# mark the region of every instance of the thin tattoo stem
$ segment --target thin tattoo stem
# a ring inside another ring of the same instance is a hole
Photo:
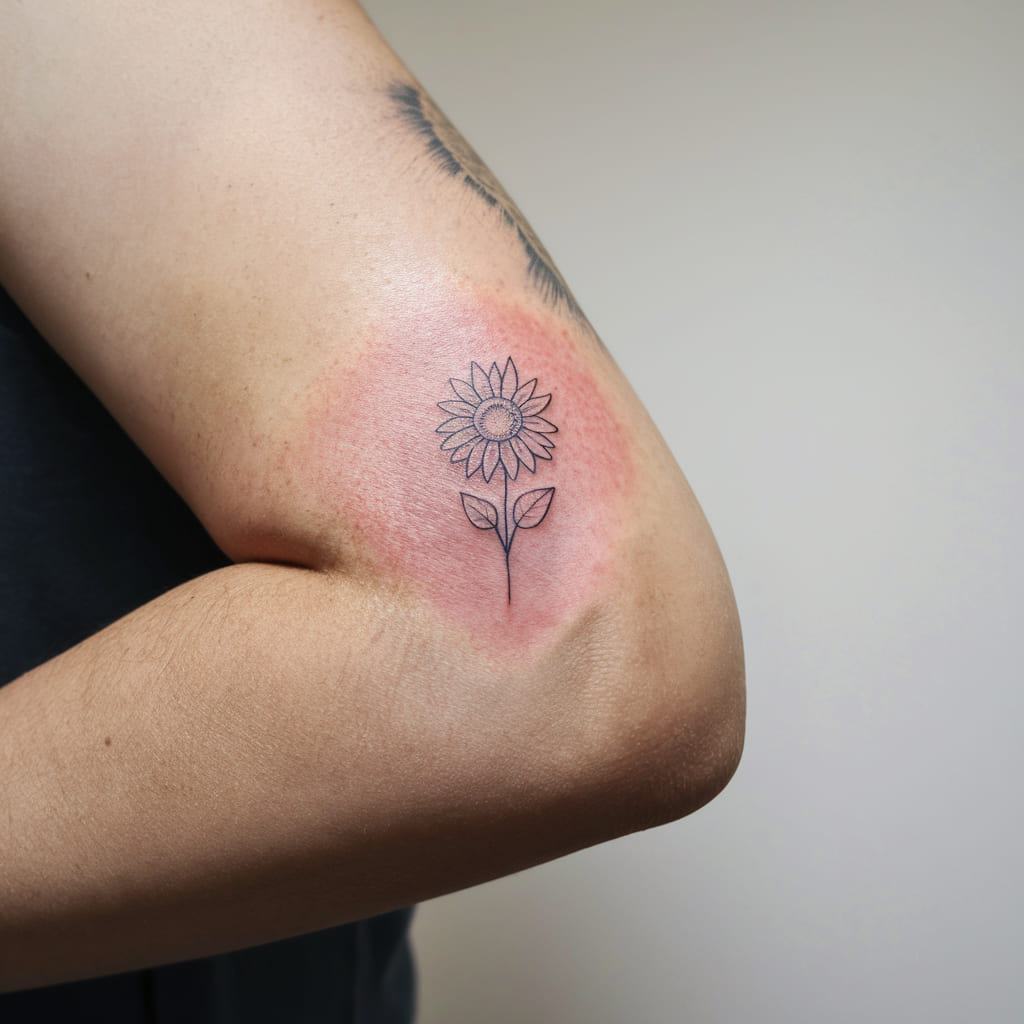
[[[510,549],[515,527],[511,533],[509,531],[508,496],[508,476],[506,472],[504,475],[504,498],[503,502],[505,533],[505,544],[504,542],[507,583],[507,604],[511,605]]]
[[[537,378],[520,385],[517,368],[509,356],[502,372],[495,361],[487,372],[480,363],[472,362],[469,380],[450,378],[448,382],[455,397],[437,404],[448,417],[435,431],[445,436],[440,446],[455,466],[462,462],[467,480],[479,473],[485,483],[490,483],[495,473],[502,474],[503,491],[501,516],[491,500],[460,491],[464,512],[471,525],[481,530],[494,530],[505,555],[507,587],[507,604],[511,605],[510,549],[517,530],[538,527],[547,516],[555,491],[554,487],[535,488],[520,493],[509,510],[509,479],[515,480],[521,468],[534,474],[541,462],[551,460],[555,443],[550,437],[559,428],[539,414],[551,403],[551,394],[535,395]]]

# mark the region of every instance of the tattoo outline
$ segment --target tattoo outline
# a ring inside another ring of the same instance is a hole
[[[450,463],[462,465],[467,481],[479,472],[483,482],[490,483],[496,473],[501,474],[503,485],[501,512],[490,500],[462,491],[460,496],[464,513],[470,524],[480,530],[494,530],[504,552],[508,605],[511,601],[510,552],[517,530],[536,528],[547,518],[555,492],[555,487],[534,488],[520,493],[509,510],[509,480],[516,480],[521,467],[535,474],[539,460],[550,461],[555,444],[550,435],[557,433],[558,427],[540,415],[551,402],[551,394],[536,395],[537,378],[520,385],[515,361],[509,356],[502,371],[495,360],[488,372],[476,361],[471,363],[470,379],[449,378],[449,386],[456,397],[436,404],[448,416],[435,431],[446,436],[439,446],[442,452],[450,453]]]
[[[563,306],[571,315],[593,333],[592,329],[550,255],[522,213],[480,157],[425,92],[409,83],[395,82],[389,87],[389,96],[408,125],[426,141],[428,153],[434,162],[449,175],[460,180],[490,206],[498,211],[504,224],[515,231],[528,258],[528,277],[546,302],[553,307]]]

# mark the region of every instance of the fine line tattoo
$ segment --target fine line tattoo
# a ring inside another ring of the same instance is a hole
[[[428,153],[435,163],[448,174],[460,180],[490,206],[498,211],[504,224],[516,233],[528,259],[527,275],[547,303],[556,308],[563,306],[571,315],[590,329],[585,317],[546,249],[521,212],[483,161],[426,93],[407,83],[393,83],[388,92],[403,119],[425,141]]]
[[[521,492],[509,509],[509,480],[516,480],[521,467],[535,474],[539,460],[551,460],[555,445],[550,435],[557,433],[557,426],[539,415],[551,401],[551,394],[535,395],[537,380],[533,378],[520,386],[515,362],[508,356],[503,372],[495,361],[488,372],[476,361],[471,364],[470,381],[450,377],[449,384],[455,397],[436,404],[448,417],[435,431],[446,436],[440,446],[454,464],[462,464],[467,480],[479,473],[486,484],[499,473],[502,487],[501,512],[490,500],[464,492],[459,493],[467,520],[477,529],[494,531],[504,551],[508,604],[512,597],[510,563],[511,546],[518,530],[536,528],[547,517],[556,490],[553,486]]]

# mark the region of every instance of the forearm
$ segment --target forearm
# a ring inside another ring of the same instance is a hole
[[[304,570],[246,564],[200,578],[148,605],[0,691],[0,865],[0,986],[18,987],[216,952],[353,919],[518,868],[624,829],[623,821],[548,820],[543,806],[564,799],[565,786],[588,765],[564,766],[568,737],[585,728],[590,674],[581,663],[557,665],[556,646],[509,672],[398,598]]]
[[[336,924],[466,886],[692,810],[724,785],[737,750],[727,663],[727,630],[703,629],[717,645],[664,672],[650,671],[656,658],[621,638],[635,636],[642,607],[601,596],[533,655],[494,655],[396,594],[302,569],[244,564],[200,578],[155,601],[0,691],[0,988],[17,988],[204,955]],[[668,610],[685,596],[679,587],[659,593]]]

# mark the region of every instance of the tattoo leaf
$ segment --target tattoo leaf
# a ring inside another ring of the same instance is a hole
[[[513,520],[518,528],[527,529],[538,526],[548,513],[555,490],[553,487],[525,491],[516,501],[513,507]]]
[[[490,502],[461,491],[461,498],[465,513],[472,526],[482,530],[497,529],[498,519],[497,509]]]

